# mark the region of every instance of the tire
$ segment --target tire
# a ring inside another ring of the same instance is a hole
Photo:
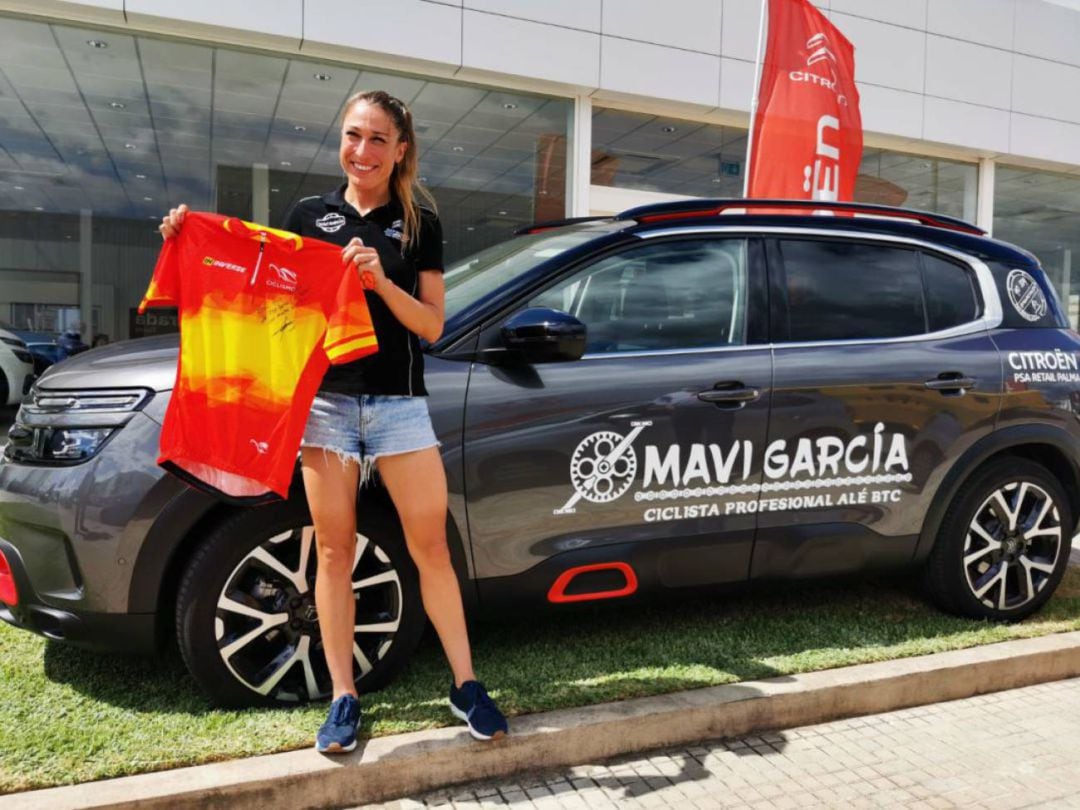
[[[924,582],[933,601],[948,612],[964,616],[1001,621],[1017,621],[1034,613],[1048,600],[1060,582],[1068,564],[1073,518],[1071,506],[1061,485],[1048,470],[1034,462],[1018,458],[998,460],[979,470],[961,487],[947,511],[924,573]]]
[[[197,550],[182,576],[175,608],[178,644],[190,673],[215,704],[227,707],[293,705],[329,697],[331,688],[314,607],[315,543],[309,510],[302,500],[241,510],[215,528]],[[360,693],[375,691],[390,682],[409,661],[426,627],[416,570],[409,556],[395,513],[375,513],[364,507],[364,534],[357,534],[358,560],[353,574],[357,605],[357,631],[354,652],[359,672],[356,683]]]

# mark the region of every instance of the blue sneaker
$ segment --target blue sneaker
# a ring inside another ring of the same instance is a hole
[[[334,700],[331,705],[328,718],[318,731],[315,747],[319,753],[343,753],[353,751],[357,744],[357,732],[361,717],[360,707],[357,698],[349,694],[345,694]]]
[[[450,690],[450,707],[453,714],[467,723],[471,735],[478,740],[487,740],[498,739],[508,733],[507,720],[487,693],[483,684],[477,681],[465,681],[459,690],[452,683]]]

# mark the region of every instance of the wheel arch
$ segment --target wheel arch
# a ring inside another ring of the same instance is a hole
[[[1060,480],[1070,503],[1074,525],[1080,517],[1080,466],[1077,461],[1080,457],[1080,440],[1061,429],[1047,425],[1021,425],[996,431],[978,442],[957,460],[939,488],[926,515],[913,558],[913,562],[923,562],[930,554],[949,505],[965,482],[987,464],[1003,457],[1023,458],[1041,464]]]
[[[177,496],[170,500],[158,514],[146,536],[135,562],[129,591],[128,610],[133,613],[152,613],[156,615],[155,642],[160,648],[175,635],[173,615],[183,574],[203,539],[214,527],[227,520],[241,508],[209,499],[206,495],[186,486]],[[462,597],[467,611],[474,610],[478,603],[476,585],[469,577],[464,535],[448,511],[447,524],[447,538],[453,566],[461,584]],[[382,486],[361,488],[358,497],[358,530],[364,532],[365,514],[369,520],[398,520],[388,495]],[[298,477],[290,490],[290,498],[304,497]]]

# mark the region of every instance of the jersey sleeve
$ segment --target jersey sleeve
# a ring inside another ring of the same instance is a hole
[[[415,249],[416,267],[418,271],[435,270],[442,272],[444,268],[443,249],[443,233],[441,223],[437,216],[432,212],[426,209],[421,209],[418,237]]]
[[[333,364],[338,365],[354,361],[377,351],[378,346],[370,314],[359,275],[350,264],[343,269],[342,278],[337,291],[333,313],[329,320],[323,346],[329,361]]]
[[[178,243],[180,236],[175,236],[166,240],[159,254],[150,283],[138,307],[138,313],[142,315],[148,307],[174,307],[179,306],[181,296],[179,259],[180,251]]]

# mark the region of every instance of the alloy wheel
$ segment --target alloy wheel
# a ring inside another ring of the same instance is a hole
[[[1029,481],[1013,481],[997,488],[980,505],[969,525],[965,540],[963,562],[966,581],[973,595],[985,606],[1000,611],[1013,610],[1030,602],[1048,583],[1062,550],[1063,529],[1058,508],[1047,490]]]
[[[314,527],[306,526],[278,533],[250,551],[229,574],[218,597],[215,614],[215,636],[222,661],[236,679],[257,694],[284,702],[301,702],[328,697],[332,686],[324,658],[314,595],[316,565]],[[402,619],[404,601],[400,576],[385,551],[365,536],[358,533],[352,573],[352,588],[357,604],[353,654],[360,676],[365,675],[389,652]]]

